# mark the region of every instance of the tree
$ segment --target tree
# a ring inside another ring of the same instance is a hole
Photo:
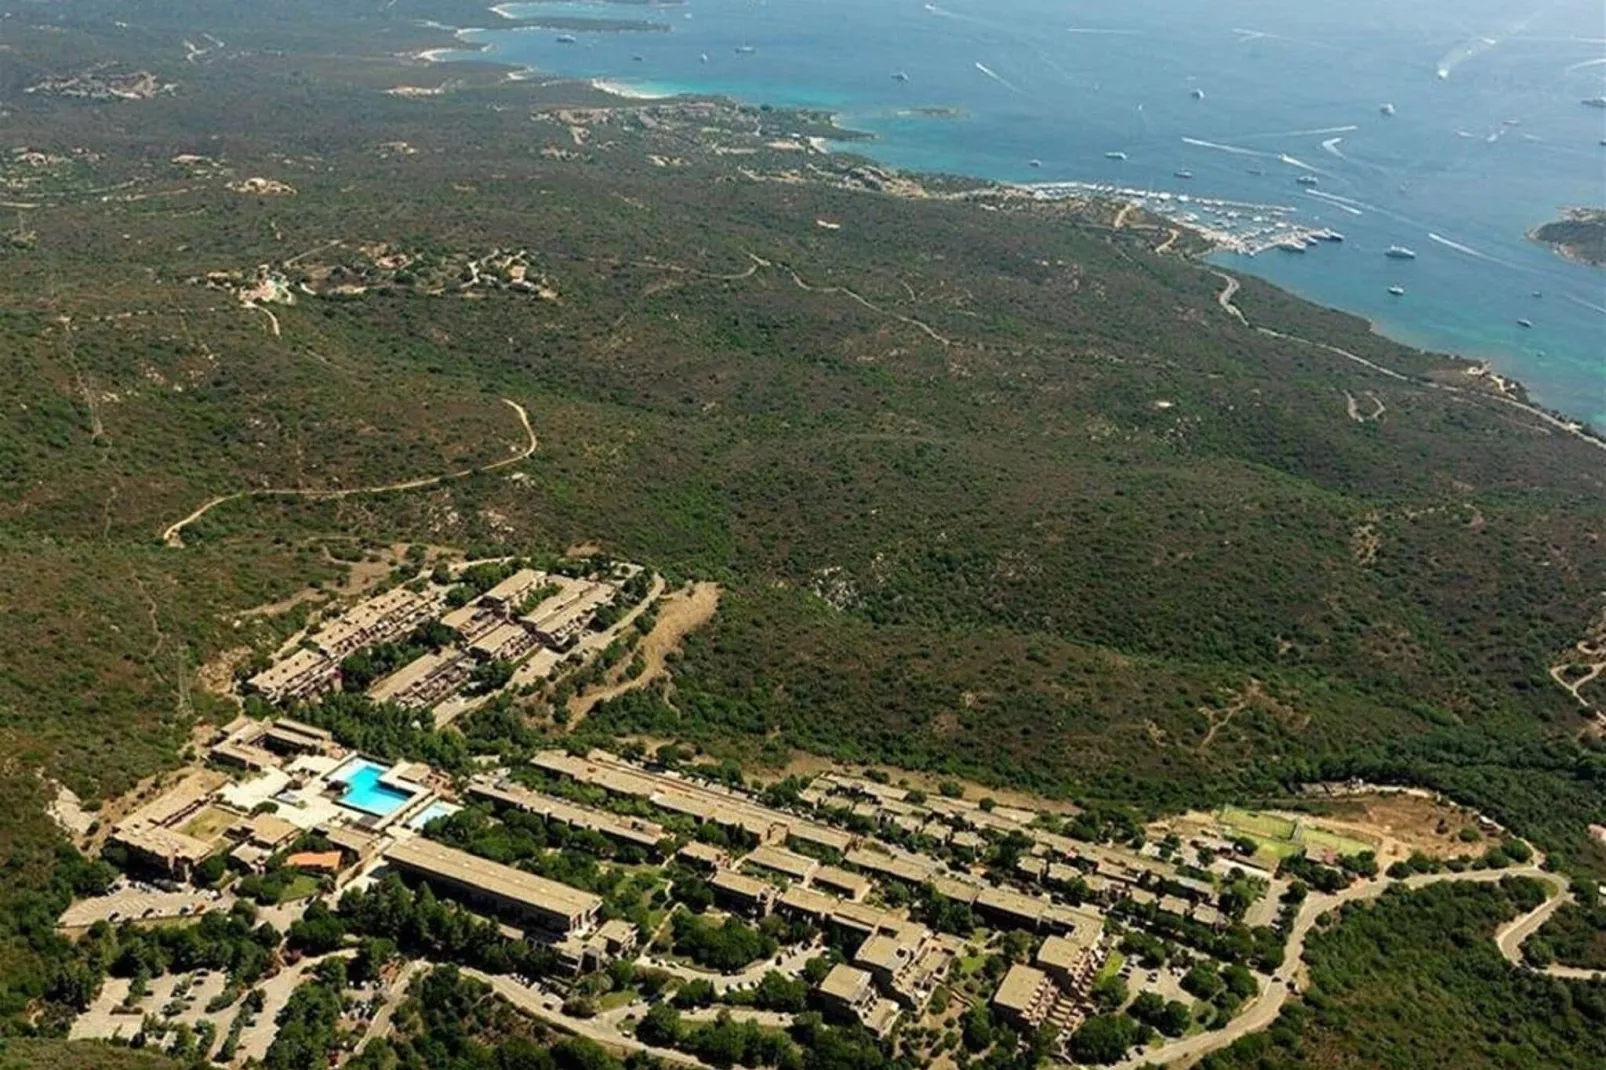
[[[1208,961],[1197,961],[1187,972],[1181,980],[1181,987],[1187,992],[1200,999],[1209,1000],[1224,988],[1223,983],[1215,967]]]
[[[660,1003],[651,1007],[636,1028],[636,1038],[649,1046],[672,1048],[678,1045],[682,1037],[683,1029],[681,1012],[670,1004]]]
[[[1113,1011],[1122,1006],[1128,998],[1128,987],[1126,981],[1116,972],[1098,979],[1091,988],[1090,996],[1095,1006],[1104,1011]]]
[[[1105,1065],[1119,1062],[1131,1047],[1143,1039],[1144,1028],[1124,1015],[1105,1014],[1088,1019],[1073,1034],[1069,1042],[1070,1050],[1079,1062]]]
[[[337,949],[343,944],[346,933],[345,923],[321,900],[316,900],[308,906],[303,916],[290,926],[287,939],[290,946],[310,955],[321,955]]]

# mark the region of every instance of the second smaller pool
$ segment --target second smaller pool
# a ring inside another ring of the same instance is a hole
[[[408,827],[415,830],[421,830],[431,821],[437,818],[448,816],[459,811],[461,807],[441,800],[437,800],[425,807],[406,822]]]
[[[387,771],[389,767],[358,757],[331,775],[330,779],[345,785],[345,790],[340,799],[341,804],[378,816],[386,816],[411,800],[416,793],[381,783],[380,779]]]

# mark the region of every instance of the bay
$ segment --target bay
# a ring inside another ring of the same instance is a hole
[[[1309,299],[1363,316],[1401,342],[1490,362],[1544,404],[1606,429],[1606,272],[1566,261],[1525,236],[1569,205],[1606,205],[1606,112],[1581,101],[1606,92],[1606,21],[1599,0],[1559,0],[1543,6],[1498,0],[1356,0],[1338,5],[1310,0],[1129,0],[1113,3],[1055,0],[696,0],[677,4],[539,0],[500,7],[510,17],[562,16],[565,29],[513,28],[497,14],[464,35],[486,58],[555,76],[603,80],[642,95],[723,94],[744,102],[831,109],[843,126],[877,135],[851,148],[895,166],[1024,183],[1077,181],[1290,208],[1300,224],[1341,230],[1346,241],[1322,244],[1306,254],[1217,255],[1222,264],[1266,278]],[[652,22],[654,31],[584,31],[584,19]],[[1396,244],[1418,253],[1408,262],[1383,255]]]

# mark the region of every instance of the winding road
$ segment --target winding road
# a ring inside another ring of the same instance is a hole
[[[162,541],[170,547],[183,548],[182,531],[195,523],[216,507],[239,499],[251,497],[291,496],[319,500],[336,500],[358,495],[373,494],[427,488],[468,476],[492,471],[524,461],[538,449],[538,441],[525,408],[518,403],[503,397],[502,402],[514,410],[527,437],[527,445],[519,452],[501,460],[444,474],[380,485],[339,489],[317,488],[263,488],[236,492],[212,498],[187,516],[164,529],[161,534]]]
[[[1242,287],[1239,280],[1221,271],[1211,270],[1211,274],[1221,280],[1224,286],[1217,299],[1221,308],[1244,325],[1263,335],[1324,350],[1392,379],[1424,388],[1460,395],[1479,402],[1493,401],[1521,411],[1600,450],[1606,451],[1606,440],[1591,434],[1580,425],[1560,418],[1543,409],[1500,394],[1469,390],[1449,384],[1415,377],[1394,370],[1339,347],[1251,324],[1243,312],[1232,300]]]
[[[1305,959],[1305,941],[1323,915],[1348,903],[1378,900],[1391,886],[1416,889],[1448,881],[1490,883],[1514,876],[1529,877],[1546,885],[1550,892],[1545,901],[1533,910],[1499,927],[1494,938],[1503,957],[1517,968],[1532,969],[1521,957],[1521,944],[1548,921],[1555,911],[1572,898],[1566,878],[1541,868],[1538,859],[1534,864],[1506,869],[1422,874],[1402,879],[1382,878],[1362,882],[1335,894],[1312,893],[1306,898],[1291,928],[1283,964],[1270,976],[1258,975],[1262,991],[1223,1029],[1179,1039],[1141,1051],[1116,1066],[1116,1070],[1138,1070],[1153,1065],[1184,1067],[1247,1036],[1270,1027],[1290,997],[1304,990],[1308,983]],[[1551,966],[1537,972],[1567,980],[1606,979],[1606,972]]]

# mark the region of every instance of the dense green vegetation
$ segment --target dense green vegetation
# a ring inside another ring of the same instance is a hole
[[[1391,891],[1375,905],[1351,906],[1308,943],[1311,989],[1285,1012],[1269,1032],[1247,1038],[1205,1062],[1209,1070],[1275,1070],[1302,1066],[1477,1070],[1482,1067],[1539,1068],[1597,1067],[1606,1061],[1606,984],[1568,984],[1511,967],[1500,955],[1491,937],[1496,925],[1540,903],[1545,893],[1535,881],[1510,877],[1499,884],[1442,883],[1415,892]]]
[[[1528,960],[1539,965],[1553,963],[1585,969],[1606,970],[1606,904],[1596,887],[1585,882],[1579,882],[1573,887],[1577,902],[1562,906],[1538,933],[1524,943],[1523,952]]]
[[[227,652],[248,662],[295,631],[308,608],[247,612],[382,564],[393,545],[544,554],[577,543],[726,586],[719,616],[673,665],[674,691],[635,694],[594,711],[580,741],[644,732],[697,742],[717,757],[780,765],[800,748],[1151,810],[1282,793],[1300,781],[1356,775],[1434,786],[1491,813],[1572,869],[1606,872],[1586,825],[1606,821],[1606,754],[1546,669],[1601,613],[1606,497],[1598,451],[1477,394],[1427,390],[1422,380],[1468,383],[1458,365],[1387,342],[1359,323],[1249,280],[1237,300],[1251,320],[1340,345],[1409,377],[1385,381],[1322,351],[1246,330],[1216,305],[1220,281],[1186,260],[1149,254],[1143,233],[1106,229],[1107,211],[871,195],[849,159],[809,157],[811,181],[749,181],[796,174],[800,157],[764,149],[772,134],[817,130],[819,118],[708,105],[633,105],[582,120],[596,135],[581,146],[549,108],[607,102],[589,89],[507,82],[490,66],[451,70],[452,92],[415,100],[386,91],[445,77],[393,57],[443,41],[423,20],[468,24],[484,12],[470,0],[222,5],[196,0],[73,0],[9,21],[0,85],[7,135],[0,173],[18,217],[0,247],[0,597],[9,627],[0,677],[0,1012],[7,1031],[59,1033],[73,985],[51,920],[85,876],[46,824],[40,770],[92,800],[184,760],[194,717],[232,717],[230,705],[178,679]],[[429,732],[399,711],[340,696],[301,712],[357,747],[465,770],[471,750],[531,732],[505,705],[466,722],[472,738]],[[506,966],[504,943],[420,895],[387,889],[351,909],[355,932]],[[215,507],[168,548],[158,535],[207,499],[251,488],[351,488],[473,468],[507,456],[526,442],[502,396],[527,406],[540,446],[527,462],[418,490],[319,500],[266,493]],[[174,88],[147,100],[86,100],[27,90],[45,79],[143,69]],[[249,309],[233,294],[270,264],[298,288],[357,279],[367,290]],[[555,298],[502,285],[456,290],[466,264],[516,248]],[[1342,398],[1369,389],[1387,402],[1387,419],[1357,425]],[[410,650],[388,650],[351,664],[354,678],[374,676]],[[228,188],[257,175],[293,186],[293,198]],[[183,42],[205,31],[231,46],[186,62]],[[753,148],[738,171],[709,141]],[[546,866],[570,853],[541,845],[519,862]],[[489,569],[464,583],[463,599],[495,582]]]
[[[1595,266],[1606,267],[1606,209],[1579,209],[1570,213],[1565,219],[1544,224],[1533,233],[1534,239],[1550,245],[1570,258]]]
[[[359,1057],[347,1065],[356,1070],[620,1070],[621,1063],[591,1042],[578,1038],[550,1038],[536,1023],[517,1014],[508,1004],[491,996],[487,986],[459,974],[453,967],[440,967],[423,976],[395,1017],[395,1034],[368,1046]]]

